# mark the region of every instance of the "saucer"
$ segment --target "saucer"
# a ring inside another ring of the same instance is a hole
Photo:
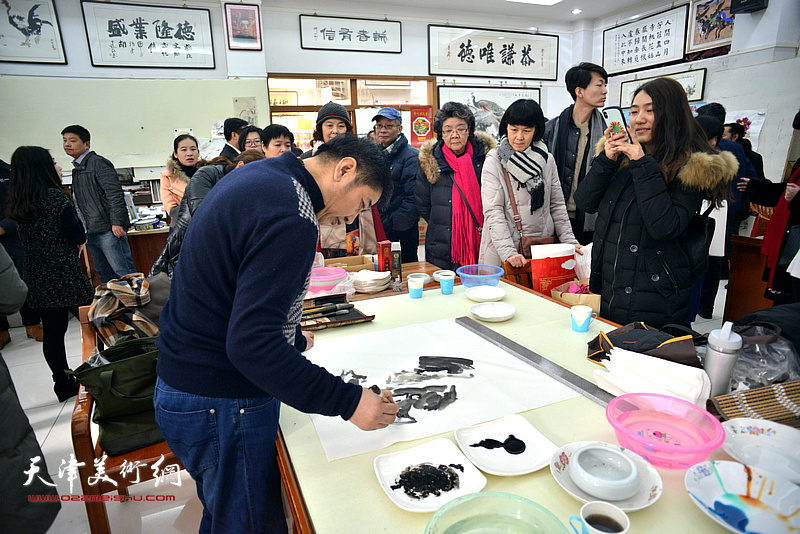
[[[800,483],[800,430],[766,420],[749,418],[737,418],[722,423],[726,435],[723,448],[732,457],[742,463],[757,468],[761,471],[786,479],[796,484]]]
[[[783,478],[775,477],[757,469],[730,461],[707,461],[696,464],[689,469],[684,477],[686,489],[693,501],[703,512],[717,523],[731,531],[742,534],[760,532],[774,534],[796,532],[800,529],[800,488]]]
[[[471,300],[478,302],[493,302],[502,300],[506,296],[506,291],[502,288],[495,286],[488,286],[483,285],[467,288],[465,291],[465,295]]]
[[[482,471],[498,476],[515,476],[527,474],[538,470],[546,466],[557,447],[522,416],[515,414],[492,421],[455,430],[454,435],[459,446],[470,461]],[[470,446],[485,439],[505,440],[510,434],[527,445],[521,454],[510,454],[501,447],[490,449]]]
[[[479,492],[486,484],[488,479],[470,462],[453,442],[445,438],[439,438],[409,449],[377,456],[374,461],[374,467],[380,486],[393,503],[404,510],[412,512],[434,512],[448,502],[465,495]],[[464,469],[455,471],[459,476],[458,486],[449,491],[443,491],[438,495],[430,494],[424,497],[417,499],[406,494],[403,489],[391,489],[397,483],[401,473],[408,467],[426,463],[436,466],[442,465],[446,466],[457,465]]]
[[[635,495],[627,499],[616,501],[609,501],[626,512],[636,511],[648,507],[659,499],[663,491],[663,485],[660,475],[653,466],[642,457],[617,445],[596,441],[582,441],[568,444],[558,449],[551,458],[550,465],[551,473],[558,484],[573,497],[583,503],[601,500],[581,490],[572,480],[568,471],[568,465],[574,453],[578,450],[589,445],[599,445],[619,450],[633,461],[639,472],[639,488]]]
[[[516,311],[515,307],[509,304],[501,302],[485,302],[472,306],[469,311],[479,319],[486,322],[500,322],[505,321],[513,317]]]

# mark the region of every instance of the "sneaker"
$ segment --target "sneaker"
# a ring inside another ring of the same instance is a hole
[[[43,342],[43,329],[41,324],[34,325],[25,327],[28,338],[32,338],[39,342]]]
[[[0,349],[1,349],[6,345],[11,342],[10,334],[8,330],[0,332]]]

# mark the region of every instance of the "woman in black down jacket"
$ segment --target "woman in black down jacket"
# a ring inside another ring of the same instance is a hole
[[[77,394],[78,388],[73,379],[67,376],[64,371],[68,366],[64,341],[71,311],[77,318],[78,306],[90,304],[95,291],[81,268],[77,247],[87,242],[84,230],[70,199],[63,190],[50,153],[42,147],[21,146],[12,155],[6,216],[18,223],[18,230],[23,243],[25,258],[22,277],[29,289],[28,305],[41,313],[43,331],[43,354],[52,374],[55,392],[60,403]]]
[[[680,240],[705,197],[717,205],[724,199],[729,182],[737,172],[738,162],[729,152],[718,152],[709,145],[704,132],[692,115],[682,86],[672,79],[660,78],[644,84],[636,90],[631,110],[630,143],[625,133],[612,134],[609,126],[597,147],[598,153],[589,172],[574,194],[577,207],[589,213],[598,213],[593,245],[590,289],[602,297],[601,316],[621,324],[639,321],[658,328],[671,323],[683,324],[687,320],[692,282],[691,264]]]
[[[455,161],[471,155],[472,171],[463,179],[468,182],[461,186],[466,197],[471,200],[470,207],[479,224],[484,221],[480,193],[480,178],[486,154],[497,145],[489,134],[475,131],[475,119],[468,107],[457,102],[448,102],[436,113],[433,127],[438,139],[428,141],[419,148],[420,167],[415,188],[416,203],[421,217],[428,222],[425,244],[425,260],[443,269],[455,269],[459,266],[477,262],[480,244],[480,236],[475,227],[473,219],[454,184],[455,171],[447,160]],[[458,220],[454,221],[453,204],[458,203],[456,214]],[[454,228],[459,228],[463,231],[453,239]]]

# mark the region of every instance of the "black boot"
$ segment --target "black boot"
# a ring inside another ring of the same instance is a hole
[[[80,388],[74,379],[75,378],[64,375],[64,378],[54,383],[54,391],[58,398],[59,402],[63,402],[77,395]]]

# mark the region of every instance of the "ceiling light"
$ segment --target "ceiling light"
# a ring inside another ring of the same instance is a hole
[[[561,2],[561,0],[508,0],[506,1],[521,3],[549,6],[554,5]]]
[[[637,14],[632,16],[631,15],[630,20],[634,20],[639,18],[640,16],[641,15]]]
[[[578,8],[574,9],[570,12],[574,15],[577,15],[583,12],[582,11],[582,10]]]

